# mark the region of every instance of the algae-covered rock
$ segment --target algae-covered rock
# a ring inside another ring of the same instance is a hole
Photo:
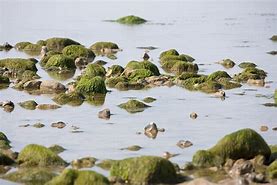
[[[177,50],[175,49],[170,49],[166,51],[163,51],[160,55],[160,59],[165,56],[173,56],[171,55],[175,56],[178,56],[179,54]]]
[[[117,77],[121,75],[124,70],[124,68],[122,66],[118,65],[112,65],[110,68],[109,66],[106,74],[106,77],[110,78],[111,77]]]
[[[122,17],[116,20],[116,22],[123,24],[132,25],[142,24],[148,21],[140,17],[132,15],[130,15],[128,16]]]
[[[112,166],[110,170],[110,175],[113,176],[120,178],[123,180],[127,181],[131,184],[159,184],[159,183],[163,184],[172,183],[176,182],[177,177],[175,169],[173,164],[169,161],[165,159],[160,157],[150,156],[141,156],[143,157],[139,157],[129,158],[115,162]]]
[[[142,83],[136,82],[119,82],[113,87],[121,91],[134,90],[140,90],[144,88],[145,87]]]
[[[10,71],[14,71],[20,73],[22,73],[27,70],[36,71],[37,71],[37,69],[35,63],[32,61],[27,59],[17,58],[7,58],[5,59],[1,59],[0,62],[0,67],[5,67],[9,69]]]
[[[0,165],[12,165],[14,162],[14,160],[12,159],[7,155],[1,151],[0,152]]]
[[[85,158],[76,159],[71,162],[71,166],[76,169],[85,168],[90,168],[94,166],[96,161],[97,161],[97,159],[93,157],[83,157]]]
[[[198,85],[196,89],[207,93],[213,93],[218,92],[221,88],[222,90],[222,85],[219,83],[215,81],[209,81],[209,80],[205,82]]]
[[[20,166],[29,167],[65,167],[67,164],[64,160],[51,150],[43,146],[34,144],[30,144],[23,148],[23,150],[19,153],[17,161]]]
[[[51,70],[74,70],[76,67],[73,59],[70,57],[59,54],[58,55],[54,55],[50,57],[45,66],[46,69]]]
[[[194,58],[190,56],[185,54],[180,54],[182,55],[164,55],[164,56],[160,58],[160,63],[162,64],[169,61],[174,60],[178,60],[186,62],[193,62],[195,59]]]
[[[57,103],[58,104],[63,105],[68,104],[74,106],[78,106],[82,104],[84,100],[84,97],[80,94],[75,92],[72,92],[68,93],[61,93],[56,95],[53,99],[53,101]]]
[[[166,71],[178,75],[182,74],[184,72],[197,72],[198,70],[198,65],[196,64],[194,64],[190,62],[186,62],[178,60],[169,60],[171,61],[167,61],[162,64],[162,68]]]
[[[99,94],[95,94],[87,96],[86,95],[86,99],[87,103],[88,103],[95,106],[102,106],[105,102],[106,94],[101,94],[97,93]]]
[[[258,80],[259,79],[265,79],[266,75],[267,76],[266,72],[261,69],[254,68],[252,67],[248,67],[250,68],[245,68],[241,73],[237,74],[234,75],[234,80],[238,81],[239,82],[246,82],[250,79]]]
[[[218,156],[209,151],[205,150],[198,150],[193,156],[192,163],[196,166],[205,167],[218,166],[222,165],[224,161]]]
[[[46,55],[41,58],[40,63],[41,66],[44,67],[50,58],[55,55],[62,54],[62,53],[54,51],[50,51],[46,53]]]
[[[78,82],[76,87],[76,91],[84,95],[90,95],[99,93],[100,94],[106,94],[107,92],[107,91],[104,80],[101,77],[97,76],[92,78],[88,78],[84,76]]]
[[[105,159],[107,160],[102,160],[102,161],[96,164],[96,166],[97,166],[105,170],[110,170],[110,169],[112,166],[116,161],[117,160]]]
[[[269,146],[271,150],[271,153],[270,160],[268,161],[272,161],[277,160],[277,145],[271,145]]]
[[[219,80],[221,78],[227,78],[231,79],[231,78],[227,72],[223,71],[217,71],[215,72],[214,72],[208,76],[207,80]]]
[[[80,171],[72,169],[65,169],[61,174],[53,179],[47,183],[45,184],[48,185],[91,185],[108,185],[109,183],[108,179],[102,175],[97,173],[93,171],[83,170],[85,171]]]
[[[85,70],[84,74],[82,75],[85,76],[87,78],[92,78],[97,76],[104,77],[106,73],[105,68],[103,66],[96,64],[89,64]]]
[[[110,42],[97,42],[93,44],[90,48],[92,50],[97,50],[95,51],[99,50],[97,51],[104,49],[119,49],[118,45],[116,43]]]
[[[126,77],[120,76],[119,77],[115,77],[107,78],[105,81],[105,83],[108,87],[113,88],[120,82],[126,82],[127,84],[128,80]]]
[[[155,76],[159,76],[160,74],[158,67],[154,64],[148,61],[144,61],[140,62],[136,61],[130,61],[126,66],[124,72],[124,74],[128,76],[133,70],[141,69],[145,69],[151,71]]]
[[[61,153],[66,150],[66,149],[59,145],[53,144],[55,145],[51,145],[51,146],[47,148],[49,149],[55,153],[57,154]]]
[[[27,81],[39,79],[40,77],[35,71],[27,70],[23,72],[21,76],[18,77],[19,80],[20,78],[23,82],[27,82]]]
[[[61,52],[66,46],[73,45],[79,45],[81,44],[77,42],[68,38],[61,38],[53,37],[55,38],[50,38],[46,40],[46,46],[48,50],[52,50]]]
[[[121,148],[121,150],[125,150],[134,151],[140,151],[138,150],[142,149],[142,147],[138,145],[133,145],[125,148]]]
[[[156,101],[156,99],[152,97],[147,97],[142,100],[146,103],[151,103],[155,101]]]
[[[10,142],[7,137],[3,132],[0,132],[0,149],[10,149],[11,148],[10,143]]]
[[[53,71],[48,70],[46,71],[47,73],[52,79],[60,81],[65,81],[73,77],[74,77],[76,70],[69,70],[55,71],[57,70]]]
[[[131,81],[135,82],[141,79],[144,79],[151,76],[154,76],[154,72],[153,74],[150,70],[144,69],[136,69],[135,71],[134,69],[128,77],[130,80]]]
[[[40,85],[40,90],[45,93],[63,92],[67,89],[66,88],[62,83],[52,80],[43,80]]]
[[[27,100],[29,101],[20,102],[19,105],[23,108],[30,110],[35,110],[37,105],[39,105],[33,100]]]
[[[271,152],[269,147],[262,137],[258,133],[251,129],[242,129],[227,135],[220,140],[215,146],[205,151],[202,150],[195,153],[193,157],[193,161],[196,165],[201,166],[212,166],[224,163],[227,159],[237,160],[238,159],[251,159],[258,155],[263,155],[267,159],[269,159]]]
[[[277,177],[277,160],[275,160],[275,161],[271,163],[267,170],[268,174],[269,174],[269,178],[274,179],[276,179]]]
[[[41,49],[42,46],[38,44],[28,44],[28,45],[24,47],[23,51],[27,54],[29,55],[36,56],[40,55]]]
[[[239,67],[244,69],[247,68],[252,68],[250,67],[255,68],[257,65],[251,62],[243,62],[239,64]]]
[[[0,85],[7,84],[11,83],[10,82],[9,78],[4,76],[0,75]]]
[[[222,88],[227,90],[241,87],[242,85],[239,83],[232,81],[228,78],[219,78],[221,79],[217,80],[219,84],[220,83],[222,86]]]
[[[143,109],[149,108],[147,107],[152,107],[148,105],[141,102],[137,100],[129,100],[128,102],[120,104],[119,107],[122,108],[131,113],[141,112],[145,110]]]
[[[84,57],[90,59],[92,62],[95,57],[95,54],[91,50],[84,47],[85,46],[77,45],[69,45],[71,46],[66,46],[62,51],[63,55],[68,56],[74,59],[74,60],[78,57]]]
[[[44,40],[39,40],[35,43],[41,46],[46,46],[47,42]]]
[[[17,43],[14,47],[16,49],[20,51],[21,51],[28,45],[33,43],[30,42],[21,42]]]
[[[43,168],[22,168],[24,169],[20,169],[17,171],[12,172],[5,175],[4,176],[3,178],[7,180],[15,182],[22,183],[26,185],[44,185],[44,184],[52,179],[57,176],[53,171],[52,173],[49,169]]]
[[[277,35],[273,35],[270,39],[273,41],[277,41]]]
[[[218,62],[218,63],[225,67],[226,68],[233,68],[235,66],[235,62],[230,59],[224,59]]]

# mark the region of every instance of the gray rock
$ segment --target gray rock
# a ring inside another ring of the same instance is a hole
[[[102,119],[110,119],[110,114],[111,116],[110,109],[105,109],[103,110],[98,113],[98,117]]]
[[[42,82],[37,80],[33,80],[29,81],[28,80],[25,84],[24,82],[23,88],[26,90],[35,90],[39,89]]]
[[[46,81],[42,81],[40,85],[40,89],[41,91],[50,92],[64,92],[66,89],[66,87],[62,84],[53,80],[44,80]]]

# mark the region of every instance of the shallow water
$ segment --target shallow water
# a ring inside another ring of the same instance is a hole
[[[153,62],[159,66],[158,57],[160,52],[167,49],[175,48],[182,53],[190,54],[196,59],[195,63],[204,65],[199,66],[201,73],[207,74],[217,70],[225,70],[232,75],[242,70],[236,65],[233,69],[225,69],[220,65],[214,63],[224,58],[231,58],[238,64],[243,61],[253,61],[260,68],[268,72],[268,88],[245,85],[238,89],[226,91],[228,97],[224,101],[199,92],[193,92],[177,87],[163,87],[147,90],[122,92],[112,89],[111,93],[107,94],[104,105],[100,106],[95,106],[85,103],[79,107],[64,106],[60,109],[52,111],[43,111],[39,110],[29,111],[17,106],[11,114],[0,110],[0,128],[9,138],[15,151],[19,151],[30,142],[49,146],[53,144],[59,144],[68,149],[60,155],[68,161],[81,157],[93,156],[99,159],[119,159],[133,156],[148,155],[162,155],[164,151],[181,154],[170,160],[182,166],[191,159],[194,152],[199,149],[206,149],[213,145],[223,136],[233,131],[243,128],[251,128],[259,132],[269,144],[277,144],[276,136],[277,132],[270,129],[277,125],[276,114],[277,108],[262,106],[263,103],[273,102],[273,99],[259,98],[255,94],[272,95],[277,86],[277,68],[276,57],[265,53],[272,50],[277,50],[277,44],[268,39],[277,32],[277,19],[276,4],[275,0],[257,1],[221,1],[199,0],[197,1],[179,1],[173,2],[143,1],[127,2],[117,1],[91,2],[85,1],[81,2],[13,1],[0,1],[0,43],[7,41],[12,44],[22,41],[29,41],[33,42],[55,36],[72,38],[88,47],[97,41],[112,41],[117,43],[124,51],[117,54],[118,59],[114,61],[104,58],[108,63],[105,67],[115,64],[125,65],[129,60],[140,60],[144,51],[135,48],[139,46],[155,46],[159,49],[149,52]],[[150,96],[157,98],[150,108],[141,113],[130,114],[116,106],[127,101],[129,96],[141,99]],[[0,91],[0,100],[11,100],[16,103],[27,100],[33,99],[39,103],[52,103],[50,95],[35,96],[9,88]],[[137,15],[151,21],[145,25],[133,26],[128,26],[102,21],[113,19],[130,14]],[[136,132],[141,131],[152,120],[160,127],[165,129],[165,133],[160,133],[155,140],[150,139],[143,135],[137,135]],[[102,120],[97,117],[97,113],[104,108],[110,108],[113,114],[110,120]],[[8,52],[0,52],[0,58],[13,57],[30,57],[23,53],[12,50]],[[185,149],[177,148],[176,143],[182,139],[192,141],[193,146]],[[65,121],[69,125],[63,129],[55,129],[50,126],[53,121]],[[18,126],[26,123],[33,124],[37,122],[42,122],[47,126],[40,129],[30,127],[24,128]],[[119,149],[135,144],[142,146],[142,150],[134,152]],[[79,126],[84,133],[70,133],[70,125]],[[191,120],[188,115],[192,112],[197,112],[199,116],[196,120]],[[51,78],[40,68],[38,74],[44,79]],[[259,129],[261,125],[268,125],[269,131],[261,133]],[[245,92],[244,96],[234,95],[238,92]],[[92,168],[102,173],[108,174],[98,168]],[[76,76],[81,71],[76,71]],[[255,89],[250,91],[246,89]]]

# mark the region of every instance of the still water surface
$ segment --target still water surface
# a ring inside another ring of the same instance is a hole
[[[159,66],[158,57],[160,52],[174,47],[181,53],[190,54],[196,59],[195,63],[200,64],[200,72],[206,74],[219,70],[225,70],[231,75],[242,71],[237,65],[232,69],[227,70],[215,63],[224,58],[230,58],[238,64],[243,61],[252,61],[268,73],[267,80],[269,88],[244,85],[239,89],[226,91],[228,96],[224,102],[201,92],[191,92],[178,87],[163,87],[146,90],[121,92],[113,89],[111,93],[107,94],[104,106],[95,106],[85,103],[78,107],[64,106],[60,109],[52,111],[29,111],[17,106],[11,114],[0,110],[0,130],[4,132],[12,142],[13,150],[19,151],[28,144],[35,143],[47,146],[57,143],[68,150],[60,154],[67,162],[80,157],[93,156],[99,159],[120,159],[128,157],[144,155],[156,155],[160,156],[166,151],[181,154],[170,160],[182,165],[191,160],[193,154],[196,150],[210,148],[223,136],[238,129],[251,128],[259,132],[269,144],[277,144],[277,132],[270,129],[277,125],[276,115],[277,108],[263,107],[263,103],[273,102],[272,98],[257,98],[256,93],[271,96],[277,87],[277,57],[265,53],[272,50],[277,50],[277,44],[268,39],[277,32],[277,5],[275,0],[255,1],[216,1],[206,0],[166,2],[150,1],[136,1],[132,2],[114,1],[57,1],[5,1],[0,1],[0,43],[8,42],[14,44],[20,41],[28,41],[33,42],[51,37],[69,37],[88,47],[98,41],[111,41],[117,43],[124,51],[117,54],[118,59],[114,61],[99,57],[94,60],[103,59],[108,62],[107,67],[117,63],[123,66],[131,60],[140,60],[144,51],[135,48],[139,46],[155,46],[159,48],[149,53],[154,63]],[[39,103],[53,103],[50,95],[35,96],[9,88],[0,91],[0,100],[11,100],[16,103],[27,100],[33,99]],[[131,114],[121,109],[117,105],[126,101],[131,97],[142,99],[148,96],[157,98],[150,108],[141,113]],[[104,21],[131,14],[138,15],[150,21],[146,24],[137,26],[126,26]],[[152,120],[160,127],[165,128],[165,132],[159,134],[155,140],[150,139],[143,135],[137,135],[136,132],[141,131]],[[97,117],[97,113],[104,108],[110,108],[113,114],[110,120],[102,120]],[[12,50],[8,52],[0,52],[0,58],[15,57],[30,57],[23,53]],[[180,139],[192,141],[194,146],[184,149],[177,148],[176,144]],[[47,126],[40,129],[30,127],[22,128],[18,125],[41,122]],[[64,121],[69,125],[63,129],[55,129],[50,126],[54,121]],[[143,147],[141,151],[133,152],[119,149],[135,144]],[[70,125],[79,126],[84,133],[70,133]],[[51,79],[38,65],[38,74],[44,79]],[[196,120],[191,120],[188,115],[192,112],[197,112],[199,116]],[[269,131],[261,133],[258,128],[262,125],[268,125]],[[234,95],[238,92],[245,92],[244,96]],[[97,168],[92,168],[106,174]],[[76,71],[76,76],[81,71]],[[67,83],[70,79],[61,83]],[[250,91],[246,89],[255,89]]]

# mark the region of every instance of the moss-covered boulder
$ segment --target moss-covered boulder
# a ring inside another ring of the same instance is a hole
[[[67,164],[64,160],[55,153],[49,149],[43,146],[34,144],[30,144],[23,148],[23,150],[19,153],[17,161],[20,166],[29,167],[65,167]]]
[[[160,63],[163,64],[170,61],[174,61],[177,60],[187,62],[193,62],[195,59],[192,57],[188,55],[182,54],[180,55],[166,55],[160,58]]]
[[[106,185],[110,184],[107,178],[100,174],[93,171],[83,170],[85,171],[80,171],[72,169],[66,169],[58,176],[53,179],[47,183],[45,184],[48,185],[91,185]]]
[[[258,133],[251,129],[242,129],[227,135],[220,140],[215,146],[211,148],[206,151],[196,152],[193,158],[193,163],[198,166],[202,166],[215,165],[214,161],[220,161],[222,165],[227,159],[237,160],[242,158],[245,159],[251,159],[258,155],[263,155],[267,159],[269,159],[271,152],[270,148],[264,140]]]
[[[0,85],[6,84],[6,85],[10,83],[10,82],[9,78],[4,76],[0,75]]]
[[[257,65],[255,63],[249,62],[243,62],[239,64],[239,67],[244,69],[247,68],[255,68]]]
[[[44,40],[39,40],[35,43],[41,46],[46,46],[47,42]]]
[[[0,67],[5,67],[9,69],[11,71],[13,71],[18,73],[22,73],[27,70],[36,71],[37,71],[37,69],[35,64],[36,63],[32,61],[27,59],[17,58],[7,58],[5,59],[1,59],[0,62]]]
[[[103,160],[100,162],[96,164],[96,166],[105,170],[111,170],[109,169],[113,166],[112,165],[118,160],[106,159],[104,160]]]
[[[230,59],[224,59],[218,62],[218,63],[225,67],[226,68],[233,68],[235,66],[235,62]]]
[[[20,51],[24,50],[24,48],[28,45],[33,44],[30,42],[21,42],[17,43],[14,47],[16,49]]]
[[[62,54],[62,53],[54,51],[51,51],[47,52],[47,54],[41,58],[40,63],[41,66],[44,67],[50,58],[54,55]]]
[[[51,50],[61,52],[66,46],[73,45],[79,45],[81,44],[71,39],[67,38],[63,38],[53,37],[55,38],[50,38],[46,40],[46,46],[48,50]]]
[[[269,146],[271,150],[270,162],[271,161],[277,160],[277,145],[271,145]]]
[[[270,39],[273,41],[277,41],[277,35],[273,35]]]
[[[117,77],[121,75],[124,70],[124,68],[122,66],[118,65],[112,65],[110,68],[109,66],[106,74],[106,77]]]
[[[91,64],[87,65],[87,66],[83,75],[84,77],[88,78],[92,78],[97,76],[104,77],[106,73],[105,68],[103,66],[96,64],[92,63],[94,64]]]
[[[50,57],[45,66],[46,69],[49,70],[74,70],[76,67],[73,58],[59,54],[58,55],[54,55]]]
[[[146,87],[141,83],[137,82],[119,82],[113,87],[121,91],[134,90],[140,90]]]
[[[151,103],[157,100],[156,99],[156,98],[151,97],[147,97],[142,100],[146,103]]]
[[[97,76],[92,78],[88,78],[84,76],[79,80],[77,84],[76,89],[77,92],[82,94],[85,95],[102,94],[106,94],[107,92],[107,91],[104,80],[101,77]]]
[[[80,94],[76,92],[71,92],[69,93],[61,93],[56,95],[53,99],[53,101],[60,105],[63,105],[68,104],[74,106],[78,106],[82,104],[84,100],[84,97]]]
[[[179,60],[168,60],[170,61],[163,62],[162,67],[166,72],[173,73],[177,75],[179,75],[183,73],[184,72],[195,72],[195,74],[198,70],[198,65],[196,64],[190,63],[192,62],[187,62]]]
[[[163,51],[160,55],[160,59],[164,57],[165,56],[178,56],[179,54],[177,50],[175,49],[168,49],[170,50]]]
[[[267,170],[269,177],[269,178],[274,179],[276,179],[277,177],[277,160],[275,160],[275,161],[271,163]]]
[[[12,172],[5,175],[4,176],[3,178],[10,181],[21,183],[28,185],[44,185],[44,184],[52,179],[57,176],[53,171],[52,173],[49,169],[41,168],[22,168],[24,169],[20,169],[17,171]]]
[[[5,165],[3,166],[11,165],[15,163],[13,159],[9,156],[10,155],[6,153],[5,150],[3,150],[1,151],[0,149],[0,165]]]
[[[92,95],[86,96],[86,102],[94,106],[102,106],[105,102],[106,94],[96,94]]]
[[[130,15],[128,16],[122,17],[116,20],[116,22],[123,24],[132,25],[142,24],[148,21],[140,17],[132,15]]]
[[[113,176],[117,177],[129,182],[131,184],[159,184],[176,183],[177,176],[176,173],[174,166],[171,162],[165,159],[160,157],[150,156],[141,156],[143,157],[139,157],[129,158],[115,162],[112,166],[110,170],[110,175]]]
[[[10,142],[7,137],[3,132],[0,132],[0,149],[10,149],[11,148],[10,143]]]
[[[208,76],[207,80],[215,80],[215,81],[220,79],[221,78],[227,78],[231,79],[231,78],[227,72],[223,71],[217,71],[215,72],[214,72]]]
[[[148,61],[144,61],[140,62],[136,61],[130,61],[126,66],[124,72],[125,75],[128,76],[132,73],[132,71],[139,69],[144,69],[148,70],[153,73],[153,75],[157,76],[161,75],[160,74],[158,67],[154,64]]]
[[[228,89],[240,88],[242,85],[239,83],[233,81],[228,78],[221,78],[218,80],[216,81],[221,84],[223,89],[230,90]]]
[[[241,73],[237,74],[235,74],[233,78],[235,78],[233,79],[239,82],[246,82],[250,79],[258,80],[259,79],[265,79],[266,75],[267,76],[266,72],[261,69],[254,68],[252,67],[248,67],[250,68],[245,68]]]
[[[23,81],[23,82],[27,82],[27,81],[39,79],[40,77],[35,71],[27,70],[23,72],[22,75],[19,75],[18,78],[19,79]]]
[[[33,100],[27,100],[29,101],[20,102],[19,104],[22,108],[30,110],[35,110],[37,105],[39,105]]]
[[[74,60],[78,57],[84,57],[90,59],[92,62],[95,57],[95,55],[92,50],[88,49],[83,46],[79,45],[69,45],[71,46],[66,46],[62,51],[63,55],[68,56],[74,59]]]
[[[23,51],[27,54],[32,56],[36,56],[40,55],[41,49],[42,46],[38,44],[28,44],[28,45],[24,47]]]
[[[94,43],[94,44],[90,46],[90,49],[95,51],[99,51],[103,49],[119,49],[118,45],[116,43],[110,42],[98,42]]]
[[[137,100],[130,100],[125,103],[120,104],[119,107],[122,108],[131,113],[141,112],[145,110],[143,109],[149,108],[147,107],[152,107],[148,105],[143,103],[144,102],[141,102]]]
[[[129,81],[135,82],[141,79],[144,79],[151,76],[154,76],[154,72],[153,74],[150,70],[144,69],[137,69],[133,71],[132,71],[130,75],[127,77],[131,80]]]
[[[107,78],[105,81],[105,83],[108,87],[113,88],[120,82],[124,82],[128,83],[128,79],[126,77],[120,76],[119,77],[115,77]]]
[[[49,146],[51,147],[47,147],[52,151],[57,154],[61,153],[66,150],[66,149],[59,145],[54,144],[54,145]]]

